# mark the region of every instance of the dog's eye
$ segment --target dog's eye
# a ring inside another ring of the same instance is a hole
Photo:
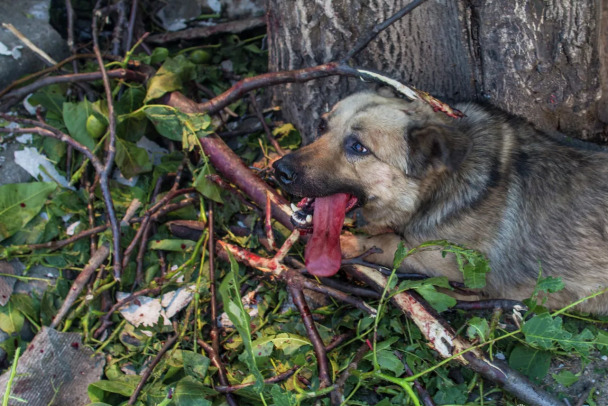
[[[358,154],[365,154],[369,152],[368,149],[359,142],[354,142],[351,147],[352,150]]]
[[[366,155],[370,153],[369,149],[362,144],[355,136],[351,135],[352,136],[347,137],[344,145],[346,153],[353,155],[357,155],[359,156]]]
[[[321,120],[319,123],[317,130],[318,136],[322,135],[323,134],[327,131],[328,127],[328,124],[326,119],[325,118],[321,118]]]

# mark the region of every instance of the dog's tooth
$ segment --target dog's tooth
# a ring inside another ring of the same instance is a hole
[[[298,209],[296,205],[292,203],[291,204],[291,210],[294,212],[298,211]]]
[[[312,223],[313,217],[312,215],[308,214],[306,217],[306,223]]]

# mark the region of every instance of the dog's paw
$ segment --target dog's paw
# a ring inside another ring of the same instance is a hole
[[[366,251],[366,247],[365,240],[367,240],[367,236],[355,235],[348,233],[343,233],[340,237],[340,243],[342,255],[343,258],[352,258],[358,256],[362,254]]]

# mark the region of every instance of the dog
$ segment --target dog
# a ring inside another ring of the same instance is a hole
[[[307,247],[307,265],[312,274],[328,276],[336,272],[335,244],[345,257],[356,256],[375,246],[384,251],[365,258],[370,261],[392,267],[393,255],[401,240],[410,249],[430,240],[444,240],[479,251],[489,260],[491,271],[487,275],[486,286],[478,292],[480,298],[526,299],[532,295],[540,271],[543,276],[561,277],[566,288],[549,296],[546,307],[559,308],[608,286],[608,153],[552,137],[534,128],[531,124],[495,109],[469,103],[454,106],[465,114],[464,118],[454,119],[435,111],[422,101],[408,101],[371,92],[353,94],[337,103],[321,121],[318,140],[274,162],[275,177],[284,190],[294,195],[307,198],[300,205],[304,211],[294,213],[295,223],[306,223],[307,211],[314,205],[313,234]],[[401,268],[430,276],[445,276],[452,281],[463,281],[454,256],[427,249],[407,257]],[[358,204],[367,223],[366,229],[372,236],[340,234],[344,214],[331,214],[335,205],[341,213]],[[577,305],[577,310],[599,314],[608,314],[608,295],[601,295]],[[309,259],[308,254],[332,260]],[[336,203],[335,196],[346,196]],[[314,240],[317,247],[309,249]]]

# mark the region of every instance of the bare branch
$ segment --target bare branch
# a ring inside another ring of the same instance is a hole
[[[360,52],[381,32],[423,3],[427,0],[414,0],[392,16],[383,22],[377,24],[369,31],[367,36],[360,38],[358,42],[354,46],[340,62],[345,63],[351,59]]]
[[[4,95],[1,100],[0,107],[0,111],[4,111],[20,101],[29,94],[34,92],[41,88],[52,84],[63,83],[68,83],[89,82],[102,79],[103,75],[101,72],[89,72],[87,73],[80,73],[46,77],[35,82],[12,91]],[[135,71],[121,68],[112,70],[107,72],[108,77],[142,82],[146,80],[146,75]]]

